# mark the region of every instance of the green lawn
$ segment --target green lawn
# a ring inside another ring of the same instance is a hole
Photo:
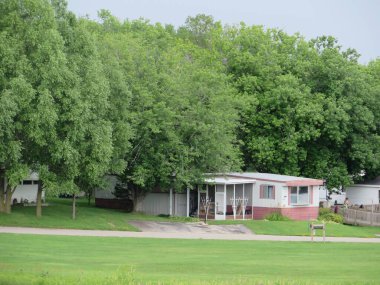
[[[309,222],[305,221],[276,221],[254,220],[248,220],[246,221],[213,221],[209,223],[214,224],[243,224],[257,234],[270,235],[288,235],[303,236],[310,235],[309,226]],[[327,223],[326,226],[326,235],[333,237],[376,237],[376,234],[380,234],[380,227],[362,227],[338,224],[334,223]],[[322,231],[317,230],[317,235],[322,235]]]
[[[35,217],[35,207],[14,207],[10,215],[4,214],[0,214],[0,225],[5,226],[17,226],[36,227],[59,228],[88,229],[136,231],[136,229],[127,222],[137,220],[174,221],[172,219],[135,213],[128,213],[117,210],[96,208],[93,204],[88,205],[86,199],[78,199],[77,220],[71,220],[71,200],[67,199],[53,199],[47,202],[51,205],[43,208],[43,215],[40,219]],[[210,221],[210,224],[244,224],[256,234],[277,235],[293,235],[304,236],[309,234],[308,222],[298,221],[277,221],[250,220],[246,221]],[[327,236],[348,237],[375,237],[376,234],[380,234],[380,227],[360,227],[337,224],[327,224]],[[319,230],[317,234],[321,234]]]
[[[53,199],[49,201],[48,200],[49,206],[43,207],[42,216],[41,218],[35,218],[35,207],[13,207],[10,215],[0,213],[0,225],[5,226],[20,226],[33,227],[56,228],[88,229],[111,230],[116,230],[137,231],[134,227],[128,224],[128,221],[133,220],[142,220],[146,219],[153,220],[169,220],[166,218],[162,218],[136,213],[128,213],[118,210],[97,208],[93,204],[89,205],[85,199],[79,199],[77,203],[77,219],[72,221],[71,214],[71,199]]]
[[[81,237],[0,234],[0,242],[3,246],[0,252],[0,284],[175,284],[379,284],[380,276],[380,244],[368,244],[281,242],[191,240]]]

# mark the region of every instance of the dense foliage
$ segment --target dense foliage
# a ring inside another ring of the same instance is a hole
[[[0,211],[9,211],[12,191],[29,169],[38,171],[41,177],[40,190],[44,187],[52,192],[76,193],[81,190],[89,192],[96,186],[101,186],[104,174],[116,174],[134,196],[156,188],[182,190],[202,180],[204,173],[229,171],[242,169],[327,179],[328,188],[344,186],[365,175],[374,176],[380,173],[379,109],[380,105],[380,59],[365,65],[358,64],[358,54],[352,49],[342,50],[334,38],[323,36],[307,42],[301,35],[289,35],[280,30],[245,25],[225,26],[204,15],[189,17],[185,24],[177,29],[170,25],[152,24],[144,20],[120,21],[107,11],[99,11],[100,22],[78,17],[68,11],[64,0],[5,0],[0,2],[0,138],[0,177],[8,179],[8,189],[0,189]]]
[[[330,208],[320,208],[319,211],[318,221],[328,222],[332,222],[336,223],[343,224],[344,220],[344,218],[341,214],[333,213]]]

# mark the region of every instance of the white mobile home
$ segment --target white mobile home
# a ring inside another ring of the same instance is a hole
[[[214,204],[215,211],[211,210],[209,215],[215,214],[215,219],[263,219],[267,215],[271,213],[276,212],[295,220],[304,220],[315,219],[318,217],[319,201],[319,190],[323,185],[323,180],[313,179],[301,177],[264,173],[245,172],[247,173],[229,173],[222,175],[217,175],[213,178],[206,180],[207,195],[213,200],[214,195],[215,206]],[[204,189],[198,191],[200,196],[199,200],[201,203]],[[224,204],[221,206],[221,197],[224,197]],[[202,209],[200,202],[198,209]],[[200,210],[200,216],[202,216],[202,210]]]
[[[192,216],[205,217],[207,208],[208,219],[224,220],[229,219],[262,219],[270,213],[276,212],[295,220],[305,220],[314,219],[318,217],[320,187],[323,187],[323,180],[274,174],[248,172],[243,173],[209,174],[207,179],[195,189],[187,189],[180,193],[174,193],[173,191],[148,193],[136,206],[136,210],[154,215],[163,214],[182,216]],[[95,198],[109,197],[111,190],[99,190],[95,194]],[[104,195],[104,191],[109,193]]]

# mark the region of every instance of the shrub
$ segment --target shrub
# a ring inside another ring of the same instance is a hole
[[[271,213],[265,216],[265,220],[272,221],[288,221],[291,219],[287,217],[282,215],[283,214],[276,212],[272,212],[274,213]]]
[[[322,216],[326,214],[332,213],[331,209],[329,208],[319,208],[319,216]]]
[[[333,222],[343,224],[343,222],[344,220],[342,215],[330,212],[319,216],[318,220],[328,222]]]

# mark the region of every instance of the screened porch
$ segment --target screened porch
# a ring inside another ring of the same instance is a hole
[[[207,178],[204,184],[198,186],[198,218],[204,218],[207,214],[207,219],[224,220],[238,220],[253,219],[253,193],[256,181],[252,179],[235,178],[225,177]]]

